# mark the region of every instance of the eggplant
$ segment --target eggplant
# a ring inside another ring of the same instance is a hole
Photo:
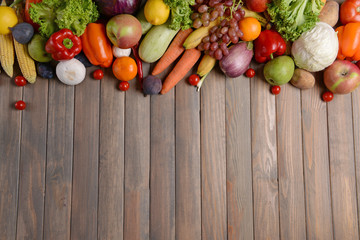
[[[111,17],[120,14],[135,14],[139,8],[141,4],[142,0],[95,0],[98,6],[99,11],[104,15]]]

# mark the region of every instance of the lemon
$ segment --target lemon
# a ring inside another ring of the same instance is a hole
[[[10,33],[11,32],[9,28],[9,27],[13,27],[18,23],[18,19],[14,9],[4,6],[0,6],[0,34],[1,34],[5,35]]]
[[[147,21],[153,25],[160,25],[164,23],[168,20],[170,14],[170,10],[169,6],[164,3],[163,0],[148,0],[145,5],[144,10],[144,14]]]

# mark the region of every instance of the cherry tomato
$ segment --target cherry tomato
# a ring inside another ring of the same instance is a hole
[[[200,80],[200,77],[196,74],[192,74],[189,78],[188,80],[191,85],[196,86]]]
[[[247,71],[245,73],[245,75],[249,78],[251,78],[255,76],[255,70],[251,68],[247,69]]]
[[[281,87],[279,86],[272,86],[271,89],[272,94],[277,95],[281,92]]]
[[[98,69],[94,71],[93,74],[93,78],[97,80],[101,80],[104,76],[104,72],[100,69]]]
[[[25,102],[20,100],[21,101],[17,101],[15,104],[15,108],[19,110],[24,110],[26,107],[26,103]]]
[[[130,85],[127,81],[121,81],[119,85],[119,89],[122,91],[127,91],[129,89]]]
[[[322,95],[322,97],[323,101],[328,102],[332,101],[334,96],[332,92],[328,91],[326,93],[325,91]]]
[[[19,86],[25,86],[27,83],[26,79],[22,76],[16,76],[14,80],[16,85]]]

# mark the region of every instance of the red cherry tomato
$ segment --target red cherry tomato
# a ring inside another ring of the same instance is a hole
[[[271,89],[272,94],[277,95],[281,92],[281,87],[279,86],[272,86]]]
[[[247,71],[245,73],[245,75],[249,78],[253,78],[255,75],[255,70],[251,68],[247,69]]]
[[[19,110],[24,110],[26,107],[26,103],[25,102],[20,100],[21,101],[17,101],[15,104],[15,108]]]
[[[196,74],[192,74],[189,78],[188,80],[191,85],[195,86],[199,83],[200,79],[200,77]]]
[[[14,80],[16,85],[19,86],[25,86],[27,83],[26,79],[22,76],[16,76]]]
[[[122,91],[127,91],[129,89],[130,85],[127,81],[121,81],[119,85],[119,89]]]
[[[328,102],[332,101],[334,96],[332,92],[328,91],[326,92],[324,92],[322,96],[323,101]]]
[[[100,69],[98,69],[94,71],[93,74],[93,78],[97,80],[101,80],[104,76],[104,72]]]

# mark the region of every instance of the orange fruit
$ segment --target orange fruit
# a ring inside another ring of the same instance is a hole
[[[261,31],[261,26],[260,22],[256,19],[252,17],[247,17],[242,19],[238,22],[239,28],[243,33],[243,37],[241,37],[241,40],[246,41],[252,41],[254,40],[260,35]]]
[[[137,66],[135,61],[133,58],[125,56],[117,58],[116,59],[112,66],[112,70],[115,77],[119,80],[123,81],[127,81],[131,80],[136,77],[137,73]]]

